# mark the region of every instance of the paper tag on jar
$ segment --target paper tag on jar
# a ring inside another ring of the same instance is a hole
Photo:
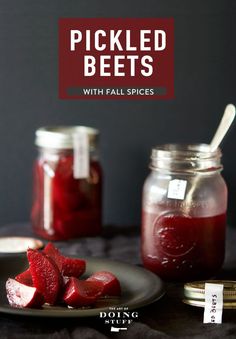
[[[203,322],[206,323],[222,323],[223,302],[223,287],[225,287],[221,284],[207,283],[205,283],[205,302],[204,317]]]
[[[174,179],[169,182],[169,183],[167,195],[167,198],[173,199],[184,200],[185,196],[186,189],[187,185],[187,181],[185,180],[178,179]]]
[[[73,134],[73,153],[74,151],[73,174],[74,178],[77,179],[88,178],[89,176],[89,145],[88,134],[84,131],[79,131]]]

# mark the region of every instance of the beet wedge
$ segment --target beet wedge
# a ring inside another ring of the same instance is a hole
[[[101,271],[95,273],[86,280],[87,281],[93,282],[99,284],[97,285],[102,285],[102,295],[105,296],[105,295],[112,296],[120,296],[121,294],[121,288],[120,283],[116,276],[110,272],[105,271]]]
[[[29,249],[27,252],[27,255],[30,267],[31,277],[32,275],[33,284],[43,295],[46,303],[53,305],[55,304],[59,296],[60,291],[62,284],[62,278],[59,270],[57,266],[52,259],[43,253],[36,250]]]
[[[97,285],[92,282],[77,279],[72,277],[69,281],[66,286],[65,291],[63,298],[63,301],[68,305],[75,308],[84,307],[89,306],[95,303],[97,299],[101,296],[102,290],[102,286]]]
[[[40,308],[44,303],[44,298],[42,294],[34,287],[29,286],[22,284],[19,282],[13,279],[9,278],[6,282],[6,286],[7,298],[11,306],[19,308]]]
[[[62,275],[70,277],[71,276],[75,277],[79,277],[84,273],[86,268],[86,264],[85,260],[84,260],[73,258],[66,257],[62,255],[59,251],[53,244],[49,242],[45,248],[43,252],[49,256],[50,258],[54,260],[58,267]]]
[[[19,282],[20,283],[25,284],[23,285],[33,286],[32,276],[31,275],[29,267],[27,270],[19,274],[15,277],[15,280]]]

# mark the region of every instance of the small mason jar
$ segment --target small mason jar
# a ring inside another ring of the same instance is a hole
[[[222,266],[224,260],[225,244],[227,200],[227,187],[221,173],[222,168],[221,159],[221,152],[219,148],[214,152],[209,152],[209,145],[203,144],[188,145],[166,144],[152,149],[150,168],[151,172],[144,183],[142,206],[142,243],[141,247],[143,264],[147,268],[166,280],[183,280],[204,279],[214,276]]]
[[[50,240],[62,240],[84,236],[93,236],[101,234],[102,216],[102,170],[99,162],[98,153],[98,130],[92,128],[81,126],[72,126],[70,127],[57,127],[41,128],[36,131],[36,144],[38,148],[38,156],[35,162],[34,169],[33,196],[33,201],[31,215],[31,220],[34,231],[39,235]]]

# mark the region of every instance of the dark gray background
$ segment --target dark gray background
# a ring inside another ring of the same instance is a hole
[[[104,216],[105,223],[124,224],[139,224],[140,220],[141,190],[144,179],[148,172],[149,153],[152,145],[168,142],[209,142],[217,125],[226,104],[230,102],[236,103],[235,81],[236,75],[235,19],[236,15],[236,1],[218,0],[128,0],[124,1],[98,0],[71,0],[67,1],[45,0],[36,1],[32,0],[0,0],[0,195],[0,225],[10,222],[28,220],[29,216],[31,196],[31,165],[36,154],[33,144],[35,128],[50,124],[83,124],[100,128],[102,137],[101,151],[105,177]],[[58,31],[57,26],[59,17],[175,17],[175,99],[167,101],[120,101],[58,100],[58,53],[57,49]],[[235,205],[236,201],[236,185],[235,126],[231,131],[223,145],[225,167],[224,174],[229,187],[229,216],[230,222],[236,221]]]

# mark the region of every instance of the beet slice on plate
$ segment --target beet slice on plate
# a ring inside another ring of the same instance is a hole
[[[79,308],[77,307],[89,306],[95,303],[97,299],[101,296],[102,290],[102,285],[94,284],[94,282],[81,280],[72,277],[67,284],[63,298],[64,302],[68,305],[72,307]]]
[[[66,257],[62,255],[59,251],[53,244],[49,242],[46,247],[45,246],[44,253],[45,253],[54,260],[58,267],[62,275],[67,276],[79,277],[84,273],[86,268],[86,264],[85,260],[84,260],[73,258]]]
[[[110,272],[105,271],[101,271],[95,273],[86,280],[87,281],[88,281],[103,285],[102,286],[102,295],[105,296],[105,295],[112,296],[120,296],[121,294],[121,289],[119,281],[115,275]]]
[[[15,277],[15,280],[19,282],[20,283],[30,286],[33,286],[33,283],[31,273],[29,267],[27,270],[19,274]]]
[[[29,249],[27,252],[27,255],[30,267],[31,277],[32,275],[33,284],[43,295],[45,299],[45,302],[52,305],[55,304],[58,298],[62,284],[62,278],[59,270],[57,266],[52,259],[43,253],[36,250]]]
[[[23,308],[27,307],[30,308],[38,308],[42,306],[44,302],[44,298],[42,294],[34,287],[29,286],[22,284],[17,281],[13,279],[9,278],[6,283],[6,287],[7,297],[8,300],[10,305],[14,307]]]

